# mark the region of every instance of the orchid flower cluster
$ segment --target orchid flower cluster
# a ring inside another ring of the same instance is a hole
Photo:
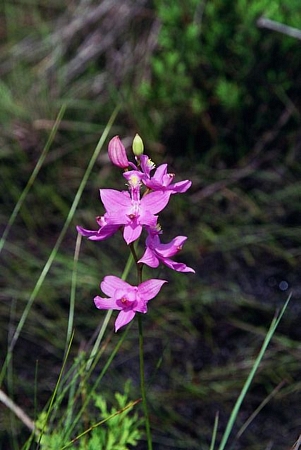
[[[140,136],[136,135],[133,141],[133,152],[135,156],[136,164],[128,161],[125,148],[118,136],[113,137],[109,143],[108,150],[109,158],[113,164],[124,170],[123,174],[129,191],[119,191],[111,189],[100,189],[100,197],[105,209],[104,215],[96,218],[99,229],[95,231],[77,226],[77,232],[91,240],[99,241],[110,237],[120,230],[127,245],[133,250],[133,243],[139,239],[143,229],[146,231],[145,252],[139,260],[136,256],[136,263],[140,268],[144,264],[152,268],[157,268],[161,263],[178,272],[194,272],[194,270],[183,263],[176,262],[172,259],[182,248],[187,238],[186,236],[178,236],[168,243],[161,243],[160,238],[162,230],[158,220],[158,215],[167,205],[172,194],[185,193],[191,185],[191,181],[187,180],[173,183],[174,175],[167,172],[167,164],[162,164],[155,169],[155,165],[147,155],[143,154],[144,145]],[[134,318],[136,312],[147,313],[147,303],[157,295],[166,280],[152,279],[142,282],[136,287],[115,276],[109,275],[104,277],[100,285],[102,291],[108,298],[97,296],[94,299],[95,306],[100,309],[112,309],[120,311],[115,323],[115,332]]]

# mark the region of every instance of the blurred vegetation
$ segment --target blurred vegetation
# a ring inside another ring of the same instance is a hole
[[[122,107],[110,133],[120,135],[128,148],[136,131],[143,137],[148,152],[157,165],[164,160],[180,179],[192,179],[193,186],[189,193],[172,199],[163,216],[166,239],[181,234],[189,236],[181,259],[197,270],[195,277],[160,271],[170,281],[166,292],[150,310],[145,321],[147,366],[155,449],[208,449],[216,411],[220,414],[218,437],[222,433],[236,398],[256,356],[271,318],[292,290],[292,301],[261,367],[241,412],[233,437],[233,449],[289,449],[300,433],[300,331],[301,157],[300,133],[301,51],[299,38],[288,36],[280,24],[301,30],[301,9],[299,1],[264,0],[166,1],[162,0],[116,1],[71,0],[66,2],[37,0],[4,0],[0,6],[0,137],[1,191],[0,230],[2,234],[13,210],[42,153],[61,106],[66,104],[66,110],[45,160],[8,235],[1,254],[0,351],[4,361],[11,339],[37,280],[62,228],[95,146],[116,105]],[[74,220],[65,237],[47,277],[32,307],[12,356],[2,388],[35,419],[49,399],[61,366],[64,353],[77,223],[93,228],[95,216],[102,213],[97,191],[101,186],[122,189],[118,172],[110,167],[105,151],[100,155],[89,179]],[[87,349],[92,343],[103,315],[95,312],[92,300],[103,275],[110,272],[120,276],[127,259],[127,252],[118,236],[100,244],[83,241],[78,265],[74,344]],[[136,325],[134,324],[103,381],[101,391],[110,400],[129,377],[133,380],[133,399],[137,395],[139,372]],[[0,404],[0,448],[21,448],[27,433],[17,419],[8,421],[6,408]],[[110,335],[103,350],[102,365],[107,359],[119,336]],[[240,429],[265,400],[270,399],[241,436]],[[274,21],[279,32],[260,25],[262,17]]]
[[[118,392],[114,394],[117,408],[113,407],[109,412],[106,400],[99,395],[92,396],[95,411],[91,411],[84,410],[80,422],[82,427],[87,420],[91,420],[91,415],[97,417],[97,422],[89,431],[89,433],[84,433],[83,439],[75,439],[77,448],[85,450],[93,450],[97,448],[111,450],[126,450],[136,446],[138,441],[142,438],[142,434],[140,430],[142,421],[138,417],[138,413],[129,414],[132,406],[128,399],[129,390],[129,382],[126,382],[124,388],[124,395]],[[43,432],[40,442],[42,449],[57,449],[63,447],[62,443],[72,440],[67,425],[73,415],[70,409],[75,410],[74,402],[69,408],[64,416],[59,418],[59,426],[56,425],[55,431],[48,433],[48,426],[44,427],[48,420],[46,413],[42,413],[36,422],[37,428]],[[72,430],[74,434],[74,426],[71,426]],[[107,424],[107,429],[102,425]]]

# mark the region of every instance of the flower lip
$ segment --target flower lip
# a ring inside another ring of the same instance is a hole
[[[130,299],[124,294],[120,299],[116,300],[116,304],[119,306],[124,310],[130,310],[134,309],[137,304],[137,300],[136,299],[132,300]]]

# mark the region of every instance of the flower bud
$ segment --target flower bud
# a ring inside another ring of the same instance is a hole
[[[132,146],[133,152],[135,156],[139,156],[142,154],[143,154],[144,149],[144,145],[141,137],[137,134],[136,134],[134,138]]]
[[[122,143],[119,137],[120,136],[114,136],[110,141],[108,147],[108,155],[112,163],[117,166],[123,169],[126,169],[129,165],[129,161],[128,161],[125,148]]]

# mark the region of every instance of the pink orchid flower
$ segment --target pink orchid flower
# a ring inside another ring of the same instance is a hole
[[[116,332],[123,326],[127,325],[135,316],[136,312],[145,313],[147,312],[147,303],[157,295],[163,285],[167,281],[156,279],[150,279],[141,283],[137,286],[133,286],[119,278],[115,276],[105,276],[100,286],[101,290],[110,298],[104,298],[97,295],[94,299],[95,306],[99,309],[111,310],[111,309],[120,311],[115,323],[115,330]]]
[[[140,199],[139,191],[135,190],[135,198],[132,198],[129,193],[124,191],[122,192],[110,189],[100,189],[100,196],[106,210],[105,218],[107,223],[111,225],[119,226],[124,225],[124,230],[123,235],[126,242],[128,244],[138,239],[142,231],[142,226],[148,226],[152,227],[156,225],[157,221],[157,217],[155,214],[159,213],[168,203],[170,196],[170,192],[151,192]]]
[[[176,255],[182,249],[183,245],[187,238],[186,236],[178,236],[170,242],[166,244],[162,244],[158,235],[158,232],[154,233],[150,232],[146,240],[146,249],[144,254],[138,262],[146,264],[150,267],[154,268],[158,267],[159,263],[161,262],[170,268],[176,271],[181,272],[191,272],[196,273],[193,269],[185,265],[184,263],[176,262],[171,259],[170,258]]]
[[[134,194],[132,198],[128,192],[124,191],[120,192],[112,189],[100,189],[100,193],[101,199],[107,212],[102,216],[97,218],[97,222],[100,226],[99,230],[90,230],[77,226],[77,231],[90,240],[103,240],[111,236],[122,226],[124,227],[123,235],[127,245],[139,238],[142,231],[143,226],[147,226],[152,227],[156,226],[157,220],[156,214],[162,210],[168,203],[170,196],[170,192],[155,192],[147,194],[141,200],[139,190],[133,189]]]

